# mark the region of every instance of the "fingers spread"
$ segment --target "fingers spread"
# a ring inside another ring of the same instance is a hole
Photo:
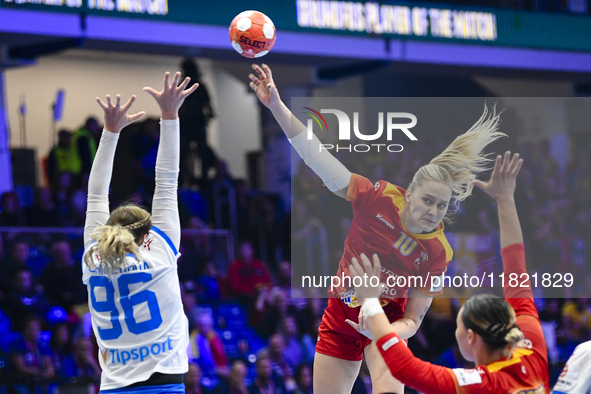
[[[352,327],[356,330],[359,331],[359,325],[348,319],[344,320]]]
[[[491,179],[495,177],[496,177],[500,170],[501,166],[501,155],[498,155],[496,158],[494,167],[493,171],[491,175]]]
[[[361,258],[362,259],[364,272],[370,274],[371,276],[372,271],[372,267],[371,263],[365,254],[362,253],[360,256]]]
[[[173,87],[177,87],[178,86],[181,75],[181,73],[180,72],[176,72],[174,76],[173,81],[171,88]]]
[[[123,105],[122,109],[123,111],[127,111],[136,99],[136,96],[134,95]]]
[[[474,180],[473,179],[472,184],[482,189],[484,189],[486,187],[487,183],[480,180]]]
[[[262,66],[266,74],[267,78],[271,80],[273,79],[272,74],[272,72],[269,66],[265,64],[262,64]]]
[[[513,156],[508,169],[509,174],[512,174],[514,171],[516,167],[519,160],[519,154],[517,153],[513,155]]]
[[[519,159],[517,163],[516,167],[513,171],[512,176],[516,177],[520,171],[521,168],[523,163],[523,159]]]
[[[145,111],[144,111],[137,113],[133,115],[129,115],[128,118],[131,122],[135,122],[142,118],[145,114]]]
[[[110,108],[112,105],[111,99],[110,95],[107,95],[106,97],[107,101],[107,104]]]
[[[265,80],[266,78],[265,72],[257,65],[255,64],[253,64],[253,68],[257,73],[259,77],[261,80]]]
[[[170,73],[168,72],[166,72],[164,76],[164,88],[165,90],[170,88],[170,81],[169,83]]]
[[[501,174],[507,173],[506,172],[509,166],[510,156],[510,152],[508,151],[506,152],[505,153],[502,162],[501,170]]]
[[[96,100],[103,110],[106,110],[108,108],[107,104],[106,104],[98,97],[96,97]]]
[[[381,271],[381,263],[379,258],[378,255],[374,253],[373,258],[374,271],[374,275],[380,275]]]
[[[182,83],[179,87],[178,90],[180,91],[184,91],[187,86],[191,80],[190,77],[186,77]]]
[[[159,94],[159,92],[155,91],[153,88],[149,87],[144,87],[143,90],[155,98],[158,98]]]

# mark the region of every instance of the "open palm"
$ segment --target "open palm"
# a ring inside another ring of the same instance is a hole
[[[252,74],[248,74],[251,80],[250,87],[254,90],[261,103],[271,110],[280,104],[280,99],[278,91],[273,80],[271,69],[267,65],[263,64],[262,68],[255,64],[251,67],[258,73],[258,77]]]
[[[513,196],[516,186],[516,178],[522,166],[523,160],[519,158],[519,153],[515,153],[511,159],[511,152],[507,151],[504,156],[498,155],[496,159],[494,169],[488,182],[484,182],[480,180],[473,181],[473,184],[477,186],[492,197],[496,199],[506,196]]]

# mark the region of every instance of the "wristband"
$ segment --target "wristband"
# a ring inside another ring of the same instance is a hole
[[[384,312],[380,302],[378,298],[367,298],[369,299],[365,299],[361,308],[362,311],[365,317],[368,318]]]

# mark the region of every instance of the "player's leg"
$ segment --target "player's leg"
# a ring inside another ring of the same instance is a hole
[[[313,385],[313,390],[315,393],[330,394],[350,394],[360,369],[362,361],[350,361],[337,358],[316,352],[314,362]]]
[[[376,345],[376,341],[372,341],[365,349],[365,355],[372,382],[372,389],[374,393],[389,393],[404,394],[404,385],[399,381],[393,377],[388,368]]]

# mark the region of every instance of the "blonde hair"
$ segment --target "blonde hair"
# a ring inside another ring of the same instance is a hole
[[[467,329],[472,329],[476,334],[480,335],[484,342],[493,350],[504,347],[508,345],[515,345],[524,339],[524,335],[516,323],[516,315],[514,309],[503,299],[499,297],[491,295],[484,294],[472,297],[466,302],[462,308],[461,319]]]
[[[97,256],[100,263],[98,268],[106,273],[111,274],[118,268],[126,266],[126,256],[131,253],[139,261],[139,245],[144,235],[148,233],[151,228],[151,215],[144,209],[136,205],[128,204],[119,207],[112,212],[106,224],[98,227],[92,232],[90,237],[97,242],[92,245],[84,257],[84,263],[91,268],[95,268],[96,266],[93,260],[93,256]]]
[[[497,131],[500,121],[500,113],[496,113],[496,105],[490,113],[485,103],[483,113],[478,121],[465,133],[459,136],[440,154],[431,160],[428,164],[421,167],[415,174],[408,188],[410,190],[420,187],[423,183],[431,180],[445,184],[452,190],[452,197],[456,202],[460,202],[470,196],[473,188],[472,181],[476,179],[476,174],[486,171],[491,168],[487,165],[492,159],[482,152],[486,146],[507,134]]]

